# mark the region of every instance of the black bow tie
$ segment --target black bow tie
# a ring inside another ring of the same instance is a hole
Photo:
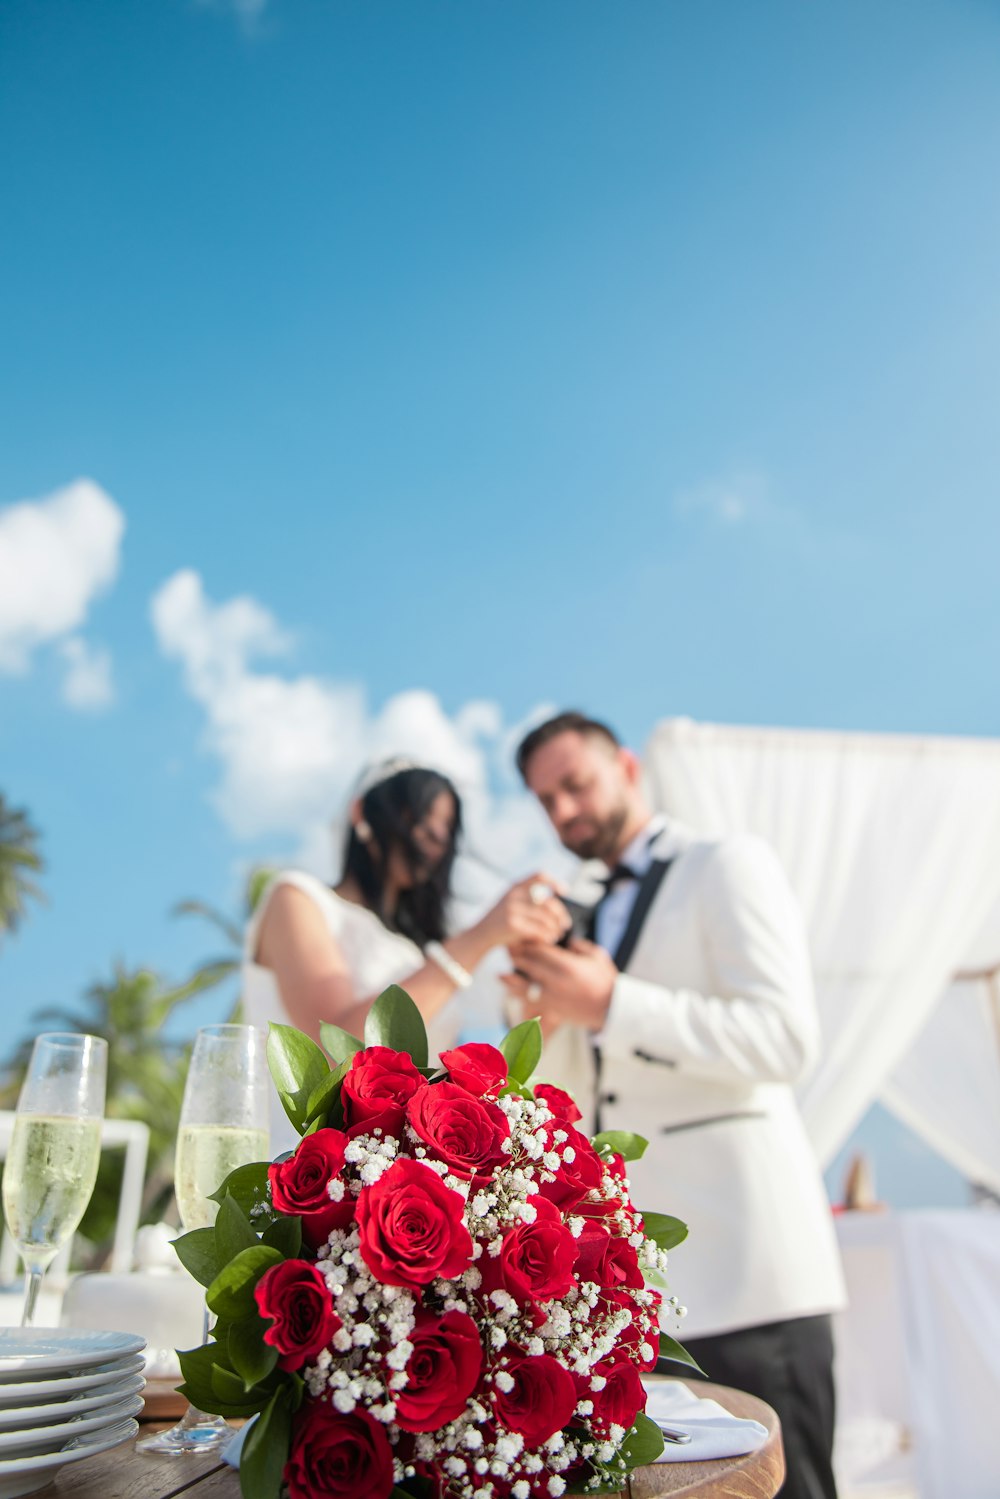
[[[637,881],[641,878],[633,869],[624,864],[616,864],[600,882],[604,887],[606,893],[610,892],[618,883],[625,881]]]

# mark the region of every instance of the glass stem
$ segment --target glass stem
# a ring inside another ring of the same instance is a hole
[[[21,1323],[22,1327],[32,1326],[38,1297],[44,1275],[44,1270],[36,1267],[27,1267],[25,1277],[25,1301]]]

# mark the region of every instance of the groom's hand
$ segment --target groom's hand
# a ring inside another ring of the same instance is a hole
[[[574,939],[567,948],[527,942],[509,950],[518,972],[500,976],[507,991],[523,1003],[525,1018],[539,1017],[548,1031],[563,1023],[572,1023],[598,1032],[604,1025],[618,971],[609,955],[600,946],[582,939]]]

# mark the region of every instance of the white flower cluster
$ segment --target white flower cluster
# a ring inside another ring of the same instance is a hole
[[[360,1404],[388,1427],[394,1420],[396,1411],[392,1396],[406,1385],[405,1367],[414,1349],[410,1338],[415,1322],[416,1300],[410,1292],[398,1286],[382,1284],[373,1276],[361,1256],[359,1231],[354,1227],[332,1231],[316,1262],[325,1280],[342,1327],[334,1334],[332,1349],[321,1352],[316,1363],[303,1372],[310,1394],[317,1397],[329,1388],[334,1407],[346,1415]]]
[[[434,1157],[408,1125],[400,1139],[375,1134],[352,1138],[346,1149],[344,1171],[327,1186],[334,1202],[374,1185],[401,1156],[423,1160],[462,1201],[475,1262],[455,1281],[437,1280],[423,1292],[422,1304],[433,1311],[468,1311],[480,1329],[485,1357],[481,1399],[470,1398],[460,1418],[434,1432],[411,1436],[396,1425],[397,1399],[406,1386],[418,1301],[410,1291],[378,1282],[362,1259],[358,1228],[334,1230],[317,1259],[342,1324],[329,1348],[303,1373],[310,1396],[327,1395],[336,1410],[347,1413],[361,1406],[384,1425],[394,1451],[394,1482],[403,1483],[427,1463],[446,1473],[452,1499],[492,1499],[499,1486],[517,1499],[560,1499],[566,1488],[565,1472],[585,1461],[593,1466],[592,1488],[623,1481],[626,1467],[618,1452],[626,1431],[596,1421],[594,1400],[608,1383],[597,1369],[627,1334],[645,1363],[652,1362],[661,1294],[652,1289],[624,1289],[630,1305],[605,1301],[595,1280],[575,1284],[564,1297],[526,1309],[504,1288],[482,1294],[483,1265],[500,1255],[506,1233],[537,1218],[537,1194],[577,1159],[571,1138],[544,1103],[510,1095],[497,1100],[511,1127],[503,1161],[487,1180],[467,1181]],[[576,1404],[573,1437],[558,1431],[536,1450],[527,1447],[521,1435],[493,1425],[492,1392],[505,1396],[515,1387],[514,1363],[525,1354],[554,1357],[586,1393]],[[666,1269],[666,1255],[642,1234],[639,1216],[627,1206],[600,1215],[600,1222],[634,1248],[645,1275],[661,1277]],[[574,1239],[585,1233],[589,1206],[620,1199],[628,1186],[605,1169],[599,1189],[564,1219]]]

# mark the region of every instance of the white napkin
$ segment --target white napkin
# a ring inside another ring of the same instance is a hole
[[[228,1443],[222,1453],[222,1460],[233,1468],[239,1469],[242,1450],[247,1436],[258,1418],[255,1414],[245,1424]]]
[[[682,1382],[657,1378],[642,1381],[647,1392],[646,1414],[652,1420],[690,1432],[692,1441],[684,1444],[665,1442],[664,1452],[657,1462],[697,1461],[742,1455],[758,1450],[767,1440],[767,1429],[756,1421],[734,1417],[714,1400],[698,1396]]]

